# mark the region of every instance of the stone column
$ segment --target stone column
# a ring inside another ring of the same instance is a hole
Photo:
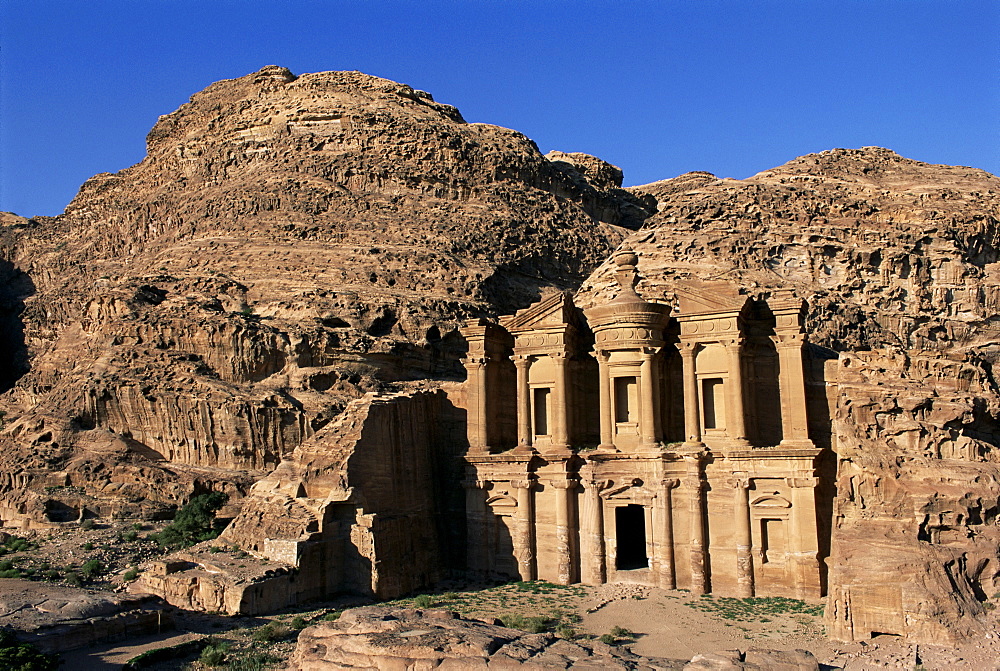
[[[735,527],[736,553],[737,596],[745,598],[754,596],[754,572],[751,551],[752,541],[749,496],[748,492],[750,485],[749,479],[737,477],[733,483],[735,487],[735,498],[734,505]]]
[[[583,535],[588,544],[586,552],[582,558],[583,582],[594,585],[606,583],[607,578],[604,534],[603,501],[600,496],[600,491],[608,486],[609,482],[590,479],[585,482],[582,517]]]
[[[691,592],[697,594],[703,594],[709,592],[706,567],[707,559],[705,536],[705,517],[704,494],[705,483],[702,477],[702,454],[697,454],[690,457],[689,470],[685,483],[689,491],[690,501],[690,518]]]
[[[742,350],[744,342],[742,338],[734,338],[724,343],[729,357],[729,366],[728,391],[726,400],[727,416],[727,432],[730,439],[742,443],[748,443],[746,435],[743,381]]]
[[[661,482],[662,487],[661,494],[662,501],[661,508],[662,512],[660,553],[659,568],[659,586],[664,589],[676,589],[676,578],[674,544],[673,513],[672,490],[679,485],[680,481],[676,479],[666,479]]]
[[[659,348],[643,347],[640,353],[641,360],[640,373],[640,424],[639,429],[641,446],[646,449],[654,449],[658,447],[659,437],[656,424],[657,420],[656,416],[655,389],[658,382],[655,372],[654,357],[659,352]]]
[[[517,559],[520,578],[525,581],[537,579],[537,572],[535,542],[535,520],[534,509],[533,480],[530,476],[523,479],[511,481],[511,485],[517,490],[517,536],[514,540],[514,551]]]
[[[572,490],[577,485],[576,480],[555,480],[550,483],[555,490],[556,496],[556,545],[555,549],[557,557],[557,583],[566,585],[571,583],[572,577],[572,550],[570,540],[570,498]]]
[[[528,371],[530,364],[530,357],[525,355],[515,355],[511,357],[516,367],[516,398],[518,445],[515,451],[522,452],[531,452],[533,439],[532,432],[531,403]]]
[[[470,355],[462,360],[468,374],[468,380],[472,392],[471,396],[470,411],[469,423],[472,430],[468,431],[471,452],[488,452],[488,435],[487,408],[488,390],[486,368],[488,357]]]
[[[805,341],[804,333],[796,332],[780,332],[771,338],[775,343],[779,361],[779,379],[782,425],[782,444],[791,444],[801,447],[812,447],[808,434],[808,419],[803,364],[802,358]]]
[[[567,372],[568,354],[564,352],[551,352],[550,356],[554,365],[555,375],[552,404],[552,425],[551,429],[553,451],[566,451],[568,447],[568,409],[569,405]]]
[[[699,395],[695,364],[696,343],[681,341],[677,346],[682,357],[685,434],[685,441],[689,447],[702,447]]]
[[[800,599],[816,597],[820,594],[820,573],[818,557],[818,536],[816,526],[815,491],[818,479],[814,477],[790,477],[785,479],[790,488],[791,502],[788,539],[788,559],[792,564],[796,595]]]
[[[595,354],[599,368],[599,400],[600,438],[601,442],[599,449],[606,451],[615,451],[614,440],[614,419],[612,415],[611,390],[611,383],[609,362],[610,356],[608,352],[597,350]]]
[[[466,493],[467,547],[467,561],[468,567],[472,572],[484,573],[489,565],[487,538],[484,527],[486,522],[486,503],[484,492],[486,483],[473,476],[461,481]]]

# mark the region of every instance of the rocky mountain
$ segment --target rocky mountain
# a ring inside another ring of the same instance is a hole
[[[514,130],[464,122],[459,111],[407,86],[352,71],[296,75],[272,65],[252,75],[213,84],[157,123],[147,137],[148,156],[135,167],[90,178],[60,217],[28,220],[6,214],[0,235],[1,337],[10,353],[0,368],[5,421],[0,518],[25,520],[46,510],[49,520],[78,515],[84,506],[103,513],[126,509],[148,516],[196,491],[217,487],[238,494],[362,393],[414,379],[460,377],[463,346],[455,326],[470,316],[500,314],[531,303],[545,287],[574,288],[646,215],[651,199],[622,191],[620,170],[582,154],[541,155],[532,141]]]
[[[836,490],[827,493],[833,504],[832,552],[828,560],[829,631],[847,641],[872,631],[905,632],[914,640],[945,643],[980,633],[984,600],[1000,591],[1000,388],[997,384],[1000,331],[1000,178],[973,168],[924,164],[875,147],[853,150],[840,149],[804,156],[745,180],[718,179],[707,173],[691,173],[631,190],[657,199],[659,212],[625,242],[639,254],[642,295],[672,303],[677,282],[691,278],[729,281],[751,295],[766,296],[775,289],[793,289],[808,301],[807,330],[814,366],[836,365],[837,404],[830,408],[834,451],[838,460]],[[578,302],[595,305],[614,291],[612,264],[606,263],[580,289]]]
[[[579,289],[575,303],[586,307],[610,298],[614,287],[606,257],[623,241],[638,253],[642,296],[671,303],[679,280],[726,280],[753,297],[788,288],[805,298],[814,377],[836,385],[836,403],[828,408],[837,478],[822,494],[833,521],[828,573],[830,632],[846,639],[861,631],[905,630],[917,640],[946,641],[976,634],[984,599],[1000,590],[1000,391],[994,366],[1000,351],[1000,178],[972,168],[925,164],[873,147],[808,155],[741,181],[699,172],[623,190],[621,170],[591,156],[555,152],[543,157],[532,141],[513,130],[465,122],[457,110],[407,86],[350,71],[300,75],[271,65],[247,77],[215,83],[160,120],[147,137],[148,156],[133,168],[89,179],[64,214],[54,218],[0,217],[0,413],[0,522],[32,528],[89,514],[157,517],[201,490],[225,490],[237,500],[254,484],[285,501],[286,473],[340,477],[315,465],[336,439],[317,440],[366,413],[365,431],[382,429],[368,391],[397,392],[462,380],[460,323],[467,318],[512,313],[551,289]],[[271,508],[248,506],[263,521]],[[302,512],[303,530],[314,520]]]

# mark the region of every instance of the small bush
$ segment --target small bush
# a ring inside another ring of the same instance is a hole
[[[217,528],[215,516],[215,512],[224,505],[228,497],[222,493],[214,492],[209,494],[204,494],[193,497],[190,502],[178,511],[173,522],[156,535],[155,540],[163,547],[187,547],[199,542],[216,538],[221,530]]]
[[[82,520],[79,527],[83,530],[91,530],[95,528],[96,524],[94,520],[90,518]]]
[[[88,580],[94,579],[103,573],[105,569],[104,565],[98,559],[90,559],[81,566],[80,571],[81,576],[85,579]]]
[[[291,621],[290,625],[292,629],[299,630],[303,629],[308,626],[308,623],[303,616],[297,616]]]
[[[123,579],[128,582],[134,581],[138,577],[139,573],[138,569],[136,567],[132,567],[123,575]]]
[[[245,657],[231,658],[226,665],[230,671],[262,671],[265,669],[273,668],[277,665],[282,663],[283,660],[268,653],[264,652],[259,652],[255,653],[251,653]]]
[[[621,638],[634,639],[634,633],[628,629],[615,625],[611,630],[610,634],[616,638]]]
[[[219,643],[206,646],[202,651],[198,661],[202,664],[209,667],[218,667],[226,664],[227,653],[229,649],[229,645],[225,643]]]
[[[617,645],[617,639],[613,635],[609,634],[604,634],[599,637],[599,641],[607,645]]]
[[[14,568],[15,569],[4,570],[0,570],[0,578],[12,578],[14,579],[21,578],[21,573],[18,569]]]
[[[138,532],[134,530],[129,530],[131,531],[126,532],[122,535],[122,539],[127,542],[132,542],[138,540]]]
[[[79,575],[75,572],[68,572],[65,577],[65,582],[71,586],[78,587],[82,585],[82,581]]]
[[[323,621],[335,621],[339,619],[342,613],[343,612],[339,610],[335,610],[327,613],[323,616]]]
[[[61,663],[57,655],[44,654],[31,644],[19,642],[13,633],[5,629],[0,629],[0,667],[12,671],[56,671]]]
[[[8,558],[4,560],[0,560],[0,571],[8,571],[14,567],[14,562]]]
[[[272,642],[284,639],[290,633],[288,627],[282,623],[278,622],[271,622],[253,631],[252,636],[253,640],[266,643]]]
[[[507,628],[521,629],[530,633],[541,633],[548,630],[550,622],[549,618],[542,616],[525,616],[518,614],[504,614],[500,619]]]
[[[44,579],[48,581],[56,581],[60,579],[61,576],[58,570],[49,569],[44,574]]]
[[[94,549],[94,544],[91,542],[86,542],[82,547],[82,549],[86,551],[90,551]]]
[[[433,606],[433,601],[430,595],[423,594],[418,596],[414,598],[413,602],[414,608],[425,609],[429,608]]]
[[[572,640],[575,637],[576,633],[572,627],[565,623],[561,623],[555,628],[555,633],[560,637],[568,640]]]

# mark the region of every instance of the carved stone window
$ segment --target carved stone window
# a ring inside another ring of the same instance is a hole
[[[534,427],[534,434],[537,436],[545,436],[549,435],[549,406],[550,388],[535,388],[532,395]]]
[[[720,430],[725,429],[725,418],[724,381],[720,378],[702,379],[703,421],[705,430]]]
[[[785,520],[779,519],[763,518],[761,522],[761,546],[763,563],[783,563],[787,552],[786,529]]]
[[[614,382],[615,406],[615,419],[616,423],[634,423],[638,422],[638,387],[636,377],[615,377]]]

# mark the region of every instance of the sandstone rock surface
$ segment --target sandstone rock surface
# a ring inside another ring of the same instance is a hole
[[[272,65],[251,75],[214,84],[159,121],[147,136],[147,158],[129,169],[88,179],[62,216],[29,220],[5,214],[0,235],[0,338],[11,353],[0,365],[3,413],[0,520],[27,527],[74,519],[82,514],[160,516],[193,494],[216,488],[238,499],[258,479],[336,416],[350,400],[406,379],[461,377],[461,340],[454,328],[462,319],[527,305],[544,287],[573,288],[646,215],[642,200],[620,189],[620,171],[591,156],[550,161],[521,133],[496,126],[466,123],[457,110],[405,85],[351,71],[296,75]]]

